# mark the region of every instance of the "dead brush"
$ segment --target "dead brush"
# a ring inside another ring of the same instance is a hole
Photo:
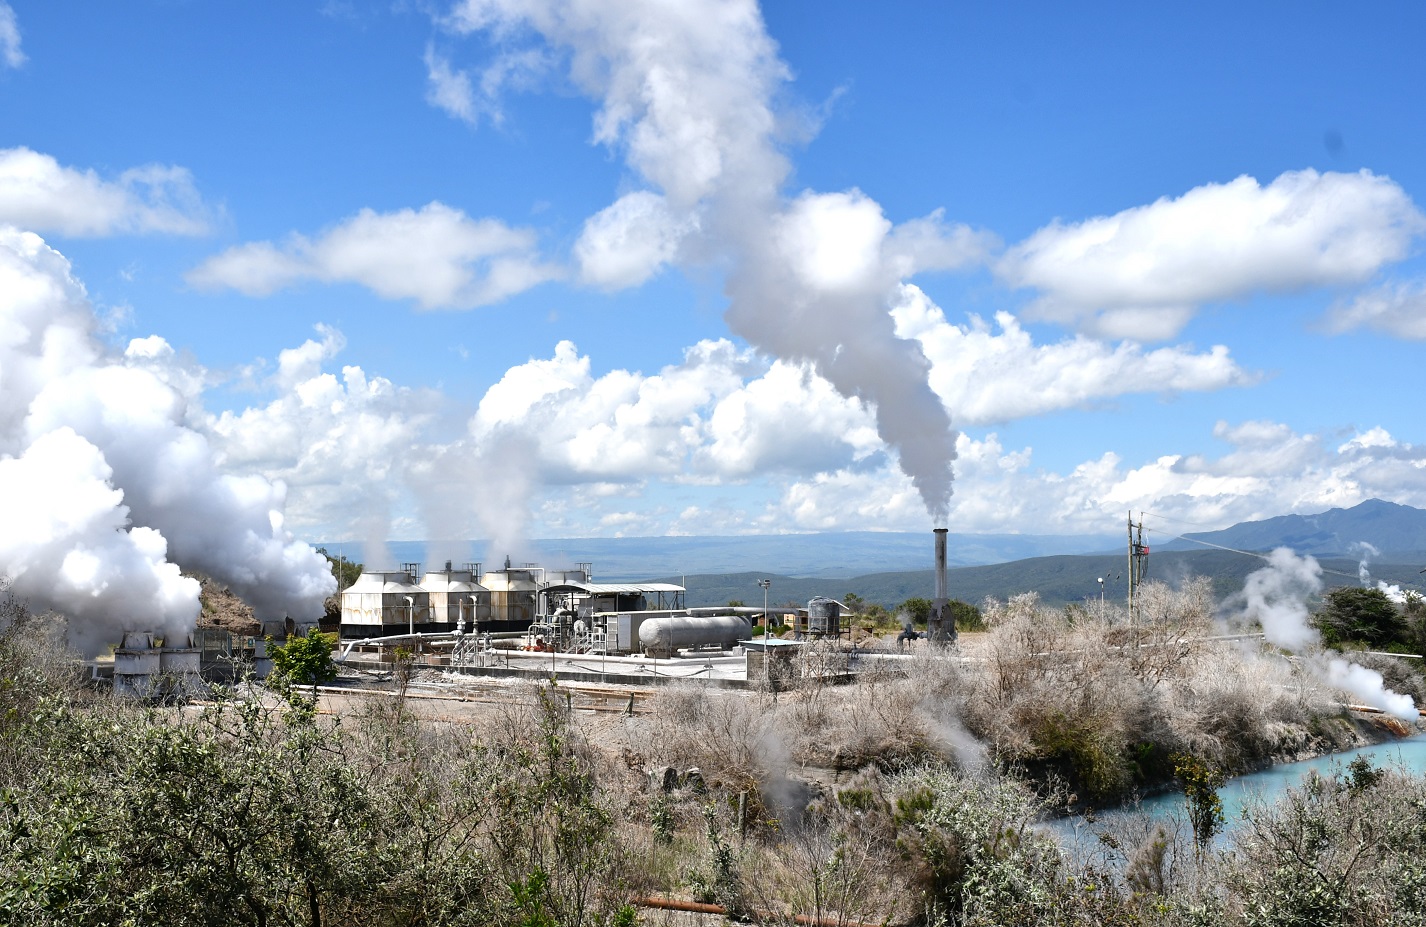
[[[764,762],[765,746],[771,738],[774,719],[770,701],[727,691],[700,687],[670,687],[660,698],[660,709],[651,722],[650,755],[655,761],[677,768],[698,767],[707,783],[734,791],[756,788]]]
[[[1281,752],[1299,750],[1305,742],[1312,718],[1332,711],[1322,690],[1287,660],[1234,647],[1220,647],[1206,653],[1195,665],[1195,671],[1165,690],[1165,711],[1177,739],[1190,752],[1232,768],[1245,768]]]
[[[1042,606],[1034,596],[1019,596],[1005,603],[988,602],[985,609],[991,628],[985,647],[986,661],[970,674],[975,684],[967,700],[967,719],[972,730],[992,743],[999,756],[1045,774],[1063,777],[1093,801],[1113,800],[1145,781],[1164,776],[1163,758],[1181,743],[1168,693],[1196,675],[1205,651],[1197,636],[1207,611],[1194,594],[1186,598],[1161,592],[1157,601],[1161,612],[1153,622],[1130,627],[1108,608],[1102,617],[1079,610],[1072,614]]]
[[[885,770],[898,769],[930,758],[952,759],[965,750],[962,742],[969,739],[960,723],[962,672],[956,661],[928,654],[917,658],[905,672],[874,671],[863,676],[856,687],[826,688],[813,702],[787,698],[780,705],[780,723],[784,723],[791,741],[793,758],[804,764],[845,770],[876,766]]]

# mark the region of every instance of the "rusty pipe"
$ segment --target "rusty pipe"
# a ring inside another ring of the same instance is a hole
[[[660,909],[696,913],[713,914],[727,917],[729,912],[722,906],[665,897],[648,897],[633,900],[635,905]],[[853,921],[834,918],[819,918],[808,915],[797,914],[792,917],[793,923],[810,927],[884,927],[879,923]],[[753,910],[747,913],[760,922],[781,919],[783,916]]]

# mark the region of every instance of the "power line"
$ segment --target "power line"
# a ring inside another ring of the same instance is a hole
[[[1268,556],[1259,552],[1241,550],[1217,544],[1197,538],[1165,532],[1168,539],[1179,540],[1267,561],[1271,560]],[[1333,575],[1361,581],[1360,574],[1352,574],[1321,567],[1319,562],[1319,567],[1324,574]],[[1182,524],[1193,524],[1193,523],[1141,511],[1140,517],[1147,515],[1167,521],[1176,521]],[[1418,582],[1406,580],[1401,582],[1406,585],[1421,586]],[[1150,532],[1156,531],[1151,527]]]

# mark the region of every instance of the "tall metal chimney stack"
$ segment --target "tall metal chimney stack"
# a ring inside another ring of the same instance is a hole
[[[927,629],[927,637],[934,644],[946,645],[954,641],[957,637],[953,617],[949,615],[947,587],[947,528],[935,528],[935,594]]]
[[[947,544],[948,528],[935,528],[934,532],[935,538],[935,599],[938,604],[947,598]]]

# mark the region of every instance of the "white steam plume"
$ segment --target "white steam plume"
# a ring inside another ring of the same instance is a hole
[[[432,566],[446,559],[462,559],[469,554],[469,542],[455,540],[473,523],[488,542],[483,561],[491,569],[499,568],[508,554],[514,562],[523,562],[534,556],[529,539],[530,499],[538,468],[537,454],[529,438],[512,430],[498,428],[433,450],[406,471],[429,535],[427,556]]]
[[[1359,562],[1358,578],[1362,586],[1366,588],[1374,588],[1381,592],[1394,604],[1400,605],[1406,603],[1406,595],[1404,591],[1399,585],[1387,583],[1383,580],[1377,580],[1374,585],[1369,568],[1369,561],[1371,557],[1379,556],[1380,552],[1378,548],[1366,541],[1357,541],[1350,547],[1362,550],[1362,558]]]
[[[1348,548],[1360,550],[1361,556],[1358,567],[1358,575],[1360,583],[1365,587],[1371,587],[1371,578],[1369,568],[1369,562],[1372,557],[1379,556],[1380,552],[1378,548],[1366,541],[1356,541]]]
[[[0,511],[5,511],[5,530],[0,533],[0,567],[18,596],[50,606],[72,617],[69,643],[87,653],[97,653],[123,630],[149,630],[165,635],[190,631],[199,610],[199,582],[181,576],[178,567],[166,561],[166,542],[159,532],[143,527],[130,527],[129,511],[121,502],[123,494],[110,483],[111,472],[99,449],[66,427],[42,436],[18,457],[0,457]],[[103,623],[82,620],[102,612]]]
[[[991,242],[964,227],[947,227],[938,214],[893,227],[877,203],[857,190],[785,196],[789,165],[780,145],[807,121],[780,115],[772,105],[790,76],[753,0],[703,0],[682,5],[639,0],[573,3],[554,0],[460,0],[441,22],[457,33],[484,33],[498,43],[502,60],[529,54],[519,43],[533,35],[566,59],[571,80],[601,106],[595,117],[595,139],[622,153],[629,167],[653,189],[632,191],[588,222],[574,251],[584,279],[606,286],[636,284],[672,260],[726,269],[729,326],[757,349],[791,361],[809,362],[844,395],[874,403],[878,428],[938,523],[946,517],[952,485],[955,436],[948,413],[928,383],[930,366],[918,342],[897,337],[890,313],[902,281],[918,272],[960,266],[983,259]],[[656,233],[632,225],[628,217],[657,217]]]
[[[4,468],[8,542],[0,544],[0,569],[28,599],[66,612],[77,642],[91,648],[132,628],[179,631],[191,628],[198,612],[197,585],[181,577],[175,564],[204,572],[225,583],[253,605],[258,619],[276,623],[289,616],[300,624],[315,622],[336,584],[322,557],[282,528],[285,488],[258,477],[236,477],[219,472],[206,436],[189,426],[194,386],[172,362],[172,350],[159,339],[140,339],[124,356],[113,356],[95,337],[96,320],[81,285],[71,276],[68,262],[34,234],[0,226],[0,456]]]
[[[1267,566],[1248,575],[1240,595],[1245,616],[1260,623],[1268,643],[1296,653],[1319,643],[1319,634],[1308,622],[1307,598],[1321,590],[1322,569],[1311,555],[1300,557],[1288,548],[1278,548],[1269,555]]]
[[[1244,617],[1260,622],[1268,643],[1296,653],[1316,650],[1321,638],[1308,621],[1307,597],[1321,590],[1322,568],[1311,555],[1300,557],[1288,548],[1278,548],[1269,555],[1267,566],[1248,575],[1243,590],[1229,604],[1241,603]],[[1381,674],[1339,657],[1327,657],[1319,652],[1308,652],[1303,663],[1330,686],[1350,693],[1363,703],[1407,720],[1417,720],[1419,715],[1411,697],[1386,689]]]

